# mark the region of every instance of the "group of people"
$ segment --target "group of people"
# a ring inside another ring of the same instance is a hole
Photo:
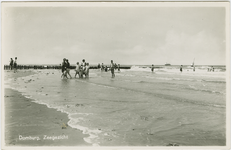
[[[85,59],[83,59],[81,64],[80,65],[78,61],[76,64],[75,72],[75,79],[78,73],[79,78],[83,78],[84,75],[86,79],[87,78],[89,77],[89,71],[90,67],[88,62],[87,64],[85,61]],[[62,73],[61,78],[67,78],[68,80],[68,75],[71,79],[73,77],[70,75],[70,71],[71,67],[69,62],[68,59],[64,58],[62,64],[61,69],[62,67]]]
[[[209,69],[208,67],[208,72],[214,72],[214,67],[212,65]]]
[[[81,65],[78,61],[76,64],[75,71],[75,79],[78,74],[79,78],[81,78],[86,77],[84,78],[89,78],[89,70],[90,68],[89,63],[86,62],[84,58],[81,63]],[[73,77],[70,75],[70,71],[71,67],[69,62],[68,59],[64,58],[61,66],[62,72],[61,78],[65,78],[68,79],[68,75],[71,79]],[[99,64],[98,68],[101,68],[102,71],[106,69],[105,68],[107,68],[107,70],[105,71],[110,70],[112,75],[112,79],[113,78],[115,77],[115,69],[118,69],[119,72],[120,70],[119,66],[120,67],[119,63],[117,66],[113,61],[112,59],[110,65],[109,69],[108,69],[107,65],[106,67],[104,67],[103,62],[101,67]]]
[[[14,61],[11,57],[10,61],[10,65],[8,66],[10,66],[10,70],[13,70],[14,68],[14,73],[18,72],[17,71],[17,58],[16,56]]]
[[[111,68],[112,64],[110,64],[109,68],[108,66],[104,66],[103,62],[100,66],[100,64],[98,64],[98,69],[102,70],[100,71],[105,71],[106,72],[111,70]],[[120,71],[120,64],[116,65],[118,64],[114,63],[113,64],[114,68],[113,66],[114,70],[118,69],[116,70]],[[112,59],[112,61],[113,61],[113,60]]]
[[[117,65],[117,64],[113,62],[113,61],[112,59],[109,68],[108,66],[104,66],[103,62],[101,66],[99,65],[101,64],[98,64],[98,68],[102,70],[100,71],[106,71],[104,72],[111,71],[112,77],[113,79],[115,76],[115,71],[117,68],[119,72],[120,70],[120,64]]]

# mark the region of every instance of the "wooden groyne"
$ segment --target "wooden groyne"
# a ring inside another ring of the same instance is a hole
[[[59,65],[17,65],[17,69],[61,69],[61,66]],[[4,70],[10,70],[10,66],[8,65],[4,65]],[[129,69],[132,67],[124,66],[120,66],[120,69]],[[90,66],[90,69],[99,69],[97,65],[93,66]],[[77,67],[73,65],[72,66],[71,64],[70,69],[74,69]]]

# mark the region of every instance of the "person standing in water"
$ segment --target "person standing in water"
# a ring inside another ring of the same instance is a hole
[[[85,59],[83,59],[80,67],[80,77],[83,78],[83,74],[85,73],[86,64]]]
[[[70,74],[70,64],[67,58],[66,60],[66,71],[65,75],[67,78],[67,73],[70,77],[71,78],[72,78]]]
[[[12,58],[11,57],[10,64],[10,70],[14,69],[13,68],[13,66],[14,62]]]
[[[64,77],[62,78],[67,78],[66,73],[66,65],[67,67],[66,63],[66,59],[64,57],[61,68],[62,69],[62,73],[61,78]]]
[[[214,67],[212,65],[211,70],[212,71],[214,72]]]
[[[182,71],[183,66],[181,65],[180,70],[182,73],[183,69]]]
[[[18,72],[17,71],[17,57],[15,57],[14,66],[14,73]]]
[[[78,61],[76,64],[76,70],[75,68],[76,73],[75,74],[75,79],[76,77],[77,73],[80,79],[80,66]]]
[[[118,70],[120,73],[120,64],[118,64]]]
[[[151,69],[152,73],[154,70],[154,65],[152,64]]]
[[[114,69],[115,67],[113,61],[114,60],[111,60],[110,69],[111,69],[112,77],[113,79],[115,76]]]
[[[85,73],[85,77],[88,78],[89,78],[89,70],[90,68],[89,63],[86,63]]]
[[[105,70],[104,69],[104,64],[102,63],[101,67],[101,71]]]
[[[100,62],[97,67],[97,69],[101,69]]]

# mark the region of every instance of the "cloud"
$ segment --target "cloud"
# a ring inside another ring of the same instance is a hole
[[[197,62],[197,64],[212,64],[221,63],[225,64],[224,57],[225,59],[225,49],[222,49],[222,43],[219,39],[204,31],[201,31],[192,35],[181,32],[177,32],[173,30],[171,30],[167,32],[164,45],[157,48],[157,54],[161,56],[166,56],[166,60],[164,61],[169,61],[174,64],[190,64],[193,59],[196,58]]]

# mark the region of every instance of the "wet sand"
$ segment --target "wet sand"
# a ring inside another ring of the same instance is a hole
[[[69,120],[66,114],[55,110],[44,105],[39,104],[32,102],[32,100],[25,97],[20,93],[14,90],[5,87],[4,93],[5,111],[5,145],[8,146],[91,146],[82,139],[88,136],[83,134],[80,130],[74,129],[68,126],[67,123]],[[20,72],[15,74],[13,73],[8,75],[8,77],[19,77],[31,74],[32,72]]]

